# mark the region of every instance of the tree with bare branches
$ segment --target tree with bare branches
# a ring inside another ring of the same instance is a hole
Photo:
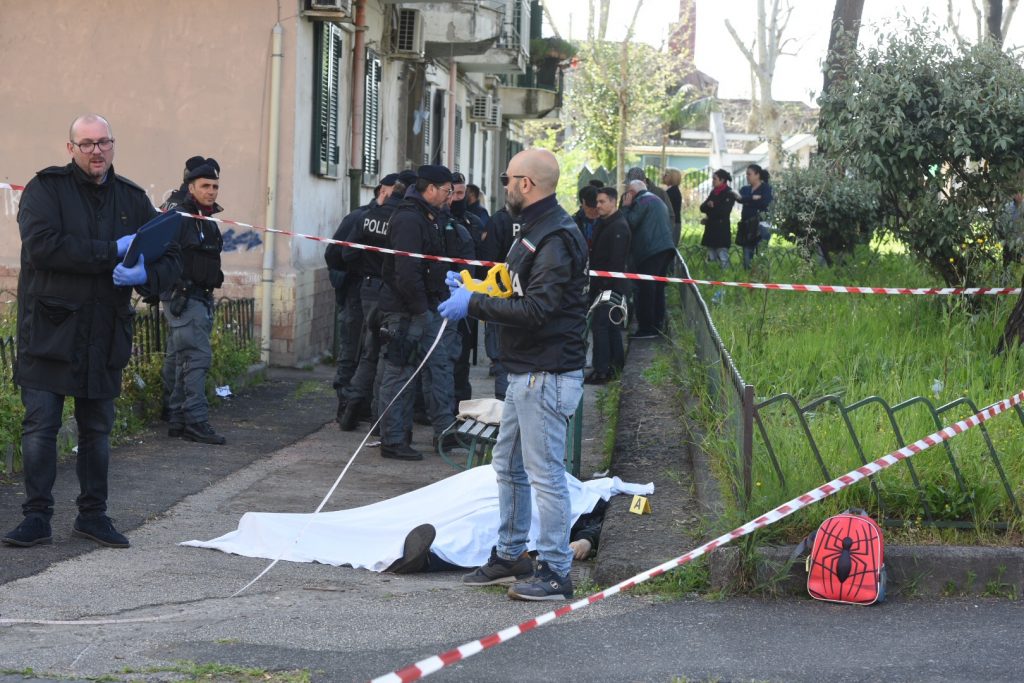
[[[1007,0],[1004,7],[1004,0],[971,0],[971,7],[975,16],[978,42],[984,39],[992,39],[999,47],[1003,45],[1011,21],[1019,4],[1019,0]],[[960,20],[959,13],[954,12],[953,0],[947,0],[947,23],[960,43],[968,42],[960,31]]]
[[[793,10],[788,0],[771,0],[770,13],[766,8],[766,0],[757,0],[757,24],[755,36],[749,45],[741,38],[729,20],[725,20],[725,26],[751,67],[752,90],[751,97],[754,124],[763,131],[768,142],[769,150],[768,167],[774,170],[779,168],[782,149],[779,108],[772,95],[772,87],[777,61],[780,56],[796,54],[784,51],[791,39],[783,37]]]

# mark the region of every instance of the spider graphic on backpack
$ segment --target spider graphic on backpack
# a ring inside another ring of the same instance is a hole
[[[808,591],[813,598],[828,601],[866,605],[884,601],[887,580],[884,562],[883,538],[880,526],[862,510],[848,510],[824,521],[816,532],[805,539],[798,547],[794,557],[811,548],[806,562]]]

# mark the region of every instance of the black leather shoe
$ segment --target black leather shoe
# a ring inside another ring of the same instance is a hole
[[[216,445],[222,445],[226,443],[226,439],[224,436],[217,434],[208,422],[203,422],[185,425],[183,432],[182,437],[190,441],[201,443]]]
[[[72,535],[92,540],[104,546],[114,548],[126,548],[130,546],[129,540],[114,528],[112,520],[105,515],[88,518],[83,518],[80,514],[74,523]]]
[[[385,458],[412,461],[417,461],[422,460],[424,456],[407,444],[391,445],[381,445],[381,456]]]
[[[339,427],[341,431],[352,431],[359,425],[359,401],[350,401],[346,406],[339,421]]]
[[[427,563],[430,547],[436,536],[436,528],[429,524],[424,524],[414,528],[407,536],[404,543],[403,556],[390,565],[385,571],[398,574],[418,573],[424,571]]]
[[[52,543],[52,537],[51,526],[47,520],[35,515],[27,517],[14,529],[3,536],[0,540],[7,545],[25,547]]]
[[[167,433],[168,437],[174,438],[178,438],[182,437],[184,430],[184,424],[182,423],[170,422]]]
[[[595,385],[600,385],[607,384],[612,378],[611,373],[600,372],[595,370],[588,374],[584,380],[584,384]]]

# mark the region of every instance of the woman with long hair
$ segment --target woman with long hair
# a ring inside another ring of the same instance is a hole
[[[761,226],[766,219],[767,210],[773,199],[772,189],[769,183],[770,173],[757,164],[752,164],[747,167],[746,174],[748,184],[740,189],[736,199],[743,206],[739,225],[737,230],[736,243],[743,247],[743,266],[749,269],[759,243],[765,236]]]
[[[712,188],[710,194],[698,208],[706,215],[702,220],[705,230],[700,244],[707,249],[707,261],[718,262],[723,268],[729,266],[729,249],[731,242],[731,229],[730,216],[735,203],[735,197],[729,185],[732,179],[731,174],[723,169],[718,169],[712,175]]]

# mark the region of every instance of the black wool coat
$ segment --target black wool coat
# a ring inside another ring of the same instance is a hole
[[[132,287],[115,287],[111,274],[118,261],[116,239],[133,233],[158,214],[143,189],[110,169],[104,183],[96,186],[72,162],[65,166],[42,169],[26,186],[19,205],[18,222],[22,242],[18,292],[18,350],[15,374],[17,385],[63,395],[93,399],[117,398],[121,390],[121,372],[131,357],[135,311],[131,305]],[[137,289],[144,295],[156,295],[172,286],[181,275],[180,251],[174,244],[160,260],[145,265],[149,280]]]

